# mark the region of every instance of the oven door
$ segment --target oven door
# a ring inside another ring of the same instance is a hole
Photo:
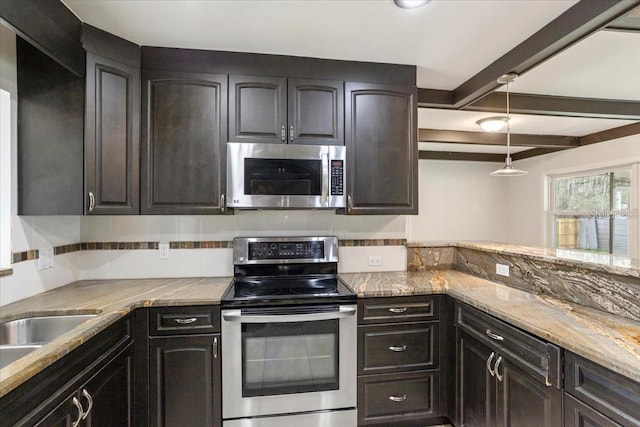
[[[223,418],[228,419],[349,408],[355,408],[357,399],[356,384],[356,305],[298,307],[294,306],[271,308],[222,310],[222,352]]]

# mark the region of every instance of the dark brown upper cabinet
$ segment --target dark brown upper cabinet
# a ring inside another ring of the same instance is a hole
[[[85,214],[139,214],[139,145],[140,123],[140,47],[85,24],[83,31],[83,44],[87,50],[86,69],[85,138],[85,189],[86,197]]]
[[[289,79],[278,77],[236,76],[232,75],[229,79],[230,85],[229,110],[229,142],[285,143],[331,145],[344,145],[343,133],[344,85],[342,81],[299,79]]]
[[[225,187],[227,126],[227,75],[214,74],[142,70],[142,87],[141,210],[143,214],[219,214],[225,212],[224,191]]]
[[[345,120],[345,137],[347,152],[347,214],[418,214],[417,178],[418,164],[417,131],[417,90],[415,86],[392,86],[362,83],[346,83]]]

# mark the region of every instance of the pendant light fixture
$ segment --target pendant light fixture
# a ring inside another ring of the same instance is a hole
[[[509,84],[513,82],[518,77],[518,73],[509,73],[499,77],[496,81],[500,84],[506,84],[506,104],[507,148],[505,163],[504,167],[490,173],[491,176],[501,176],[506,177],[527,175],[526,171],[514,168],[512,165],[512,160],[510,154],[510,105]]]

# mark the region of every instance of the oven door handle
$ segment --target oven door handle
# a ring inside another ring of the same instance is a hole
[[[258,323],[281,322],[299,322],[325,320],[331,320],[355,315],[356,311],[356,307],[345,306],[341,306],[338,311],[315,313],[307,313],[287,315],[266,315],[257,315],[253,314],[249,315],[243,315],[240,310],[233,310],[225,311],[222,316],[225,321],[239,321],[243,323]]]

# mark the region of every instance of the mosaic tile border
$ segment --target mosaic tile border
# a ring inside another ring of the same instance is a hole
[[[55,256],[73,252],[81,251],[104,250],[157,250],[160,242],[154,241],[143,241],[141,242],[91,242],[75,243],[53,247]],[[230,240],[222,241],[171,241],[169,244],[171,249],[229,249],[233,247],[233,242]],[[407,243],[407,239],[343,239],[339,240],[339,247],[385,246],[403,246]],[[36,249],[27,251],[12,253],[12,264],[31,260],[35,260],[39,258],[39,251]]]

